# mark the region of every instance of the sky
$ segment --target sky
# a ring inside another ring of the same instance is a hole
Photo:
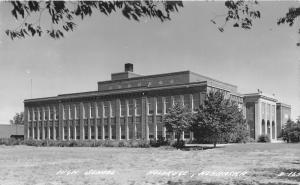
[[[180,9],[178,13],[171,15],[172,20],[163,23],[156,19],[145,18],[138,22],[128,20],[119,13],[108,16],[96,13],[82,21],[76,21],[77,27],[74,32],[66,33],[64,38],[55,40],[47,36],[13,40],[5,35],[5,29],[15,29],[19,25],[10,14],[11,7],[8,3],[0,2],[0,124],[8,124],[16,112],[24,111],[23,99],[46,97],[67,93],[91,91],[97,90],[97,81],[110,80],[111,73],[124,71],[124,63],[130,62],[134,64],[134,72],[145,75],[164,73],[188,70],[226,82],[237,85],[239,93],[256,93],[258,88],[265,93],[272,94],[281,102],[292,105],[292,119],[300,115],[300,59],[299,55],[300,47],[295,46],[299,39],[298,28],[299,24],[293,27],[285,25],[277,26],[276,22],[278,18],[284,15],[290,7],[300,6],[300,2],[260,2],[258,8],[261,12],[262,18],[255,21],[251,30],[237,29],[228,24],[224,32],[220,32],[210,20],[216,16],[227,12],[223,2],[194,2],[184,2],[184,8]],[[223,24],[223,18],[218,18],[216,22]],[[42,17],[42,23],[47,24],[46,17]]]

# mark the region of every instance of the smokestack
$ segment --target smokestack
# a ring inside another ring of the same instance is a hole
[[[125,66],[125,72],[133,72],[133,64],[131,63],[126,63]]]

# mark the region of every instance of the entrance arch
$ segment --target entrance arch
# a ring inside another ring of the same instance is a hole
[[[271,132],[270,121],[268,119],[267,124],[267,135],[271,136]],[[271,137],[270,136],[270,138],[271,138]]]
[[[276,122],[272,121],[272,139],[275,139],[275,123]]]
[[[266,120],[262,119],[262,124],[261,125],[262,129],[261,130],[261,134],[265,134],[265,121]]]

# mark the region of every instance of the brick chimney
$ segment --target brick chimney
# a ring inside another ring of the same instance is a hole
[[[133,72],[133,64],[131,63],[125,63],[125,72]]]

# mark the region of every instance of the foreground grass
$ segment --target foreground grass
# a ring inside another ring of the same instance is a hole
[[[0,184],[7,185],[29,184],[27,185],[40,184],[56,185],[63,184],[71,185],[92,184],[134,184],[138,185],[145,184],[187,184],[191,185],[202,184],[299,184],[300,180],[300,176],[296,177],[290,177],[286,175],[278,176],[281,173],[300,172],[300,144],[239,144],[229,145],[215,149],[184,151],[168,148],[95,148],[81,147],[77,148],[47,147],[13,146],[0,146]],[[204,171],[208,171],[212,172],[221,171],[247,171],[246,175],[237,177],[206,175],[198,175]],[[165,172],[172,171],[188,171],[188,173],[183,175],[149,175],[149,171],[157,170]],[[110,171],[115,174],[99,174],[102,171]],[[91,170],[98,172],[98,174],[87,174]]]

